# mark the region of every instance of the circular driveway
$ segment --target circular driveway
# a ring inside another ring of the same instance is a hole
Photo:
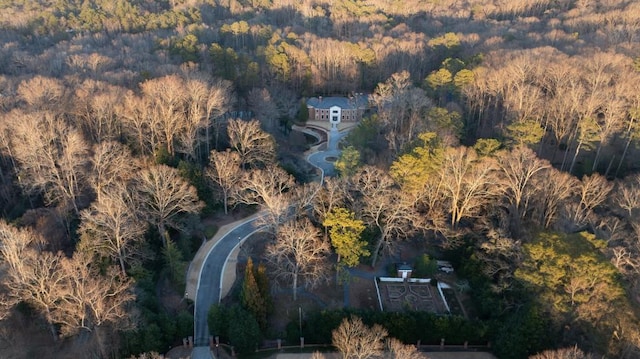
[[[335,159],[339,158],[341,154],[341,150],[338,149],[338,144],[349,131],[344,131],[340,132],[336,129],[332,129],[326,133],[328,134],[327,150],[316,152],[308,156],[307,159],[312,165],[322,170],[324,176],[334,176],[337,174],[335,168]],[[333,158],[332,161],[328,161],[327,158]]]

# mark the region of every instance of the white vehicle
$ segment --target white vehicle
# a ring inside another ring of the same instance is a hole
[[[450,262],[446,261],[437,261],[438,270],[448,274],[454,272],[454,269]]]

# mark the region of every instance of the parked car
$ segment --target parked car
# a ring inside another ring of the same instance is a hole
[[[446,261],[437,261],[438,269],[439,270],[443,272],[448,274],[454,272],[454,269],[450,262]]]

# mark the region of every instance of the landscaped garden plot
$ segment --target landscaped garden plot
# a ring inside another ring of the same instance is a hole
[[[402,282],[398,281],[394,282],[383,281],[379,281],[378,284],[382,306],[384,311],[402,311],[407,310],[422,311],[426,311],[434,313],[448,313],[447,308],[442,299],[437,287],[425,282],[412,282],[406,281]]]

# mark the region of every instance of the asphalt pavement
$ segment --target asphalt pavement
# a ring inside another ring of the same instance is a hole
[[[336,174],[334,163],[336,159],[340,156],[341,152],[338,148],[338,144],[348,131],[344,131],[340,132],[336,129],[332,129],[328,133],[328,137],[327,150],[313,153],[308,156],[307,159],[312,165],[322,170],[324,176],[335,176]],[[330,157],[334,157],[334,161],[326,161]]]
[[[210,306],[221,301],[223,295],[223,279],[230,255],[238,246],[252,234],[261,230],[259,223],[262,216],[258,214],[238,223],[231,229],[221,228],[218,236],[203,245],[203,252],[197,254],[189,269],[187,291],[184,296],[189,298],[189,293],[195,294],[194,303],[194,349],[192,353],[192,359],[212,359],[212,354],[209,348],[209,330],[207,320],[207,316]],[[325,160],[329,157],[339,157],[341,152],[338,148],[338,144],[348,131],[338,131],[335,127],[328,131],[327,150],[309,155],[307,159],[313,165],[321,169],[326,176],[335,176],[334,162]],[[196,286],[191,277],[199,271],[199,275]]]
[[[263,216],[258,215],[238,224],[217,240],[217,241],[209,250],[202,264],[195,297],[194,321],[194,347],[208,347],[209,343],[209,330],[207,320],[207,315],[211,305],[219,303],[221,299],[222,293],[223,276],[228,262],[228,258],[233,250],[252,234],[260,230],[259,222]],[[194,350],[192,354],[192,359],[209,359],[211,354],[209,350]]]

